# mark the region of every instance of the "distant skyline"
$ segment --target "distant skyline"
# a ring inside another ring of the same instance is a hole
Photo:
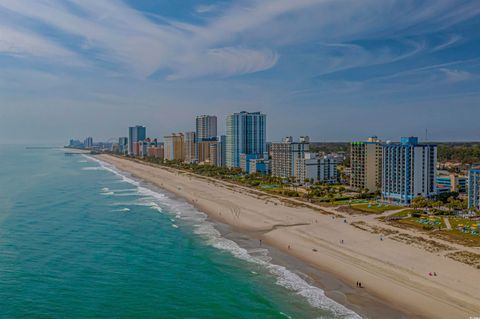
[[[218,134],[225,134],[225,119],[228,114],[241,111],[260,111],[267,114],[267,140],[276,142],[286,135],[309,135],[312,141],[342,141],[361,140],[375,134],[383,139],[399,140],[400,136],[414,135],[424,139],[426,128],[431,141],[480,141],[480,2],[473,0],[444,1],[424,0],[238,0],[232,1],[108,0],[0,0],[0,143],[66,143],[69,138],[93,137],[98,140],[127,135],[129,125],[145,125],[149,136],[160,138],[172,132],[195,130],[195,116],[203,114],[218,115]]]

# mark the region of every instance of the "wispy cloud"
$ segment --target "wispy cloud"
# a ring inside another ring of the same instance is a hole
[[[0,23],[0,54],[4,54],[22,58],[32,57],[37,58],[46,58],[51,62],[60,63],[80,65],[81,63],[76,54],[49,40],[29,31],[2,25]]]
[[[217,6],[212,4],[208,5],[200,5],[195,8],[195,11],[200,14],[207,13],[214,11],[217,9]]]
[[[169,80],[210,76],[232,76],[268,70],[278,64],[281,50],[286,47],[315,40],[328,45],[319,45],[312,61],[318,66],[317,75],[358,67],[399,61],[429,49],[432,53],[452,46],[460,40],[459,36],[453,35],[441,44],[431,47],[420,41],[407,39],[430,30],[439,30],[472,17],[480,13],[480,7],[473,2],[457,1],[430,1],[372,0],[359,1],[309,0],[237,0],[212,16],[207,15],[203,24],[167,19],[151,19],[143,13],[134,9],[121,0],[73,0],[66,2],[58,0],[38,0],[32,1],[0,0],[0,11],[27,18],[28,23],[18,24],[21,19],[0,22],[0,52],[18,56],[37,56],[48,59],[83,60],[100,67],[113,64],[116,68],[143,78],[161,71]],[[63,43],[61,38],[47,40],[45,35],[30,29],[35,23],[58,31],[65,37],[69,37],[70,45]],[[356,43],[361,40],[390,38],[396,38],[396,44],[394,48],[387,44],[373,48]],[[217,4],[205,4],[193,8],[198,13],[207,13],[217,9]]]

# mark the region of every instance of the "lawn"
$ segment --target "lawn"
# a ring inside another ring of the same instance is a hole
[[[333,204],[336,205],[354,204],[364,204],[368,203],[368,200],[364,199],[344,199],[342,200],[334,201]]]
[[[352,209],[366,213],[380,214],[386,211],[393,210],[397,210],[402,208],[400,207],[391,205],[377,204],[373,204],[366,203],[362,204],[355,204],[351,206]]]
[[[459,235],[463,237],[471,238],[480,239],[480,233],[479,229],[480,223],[475,221],[472,221],[468,219],[458,218],[449,218],[449,221],[453,229],[450,231],[456,235]],[[477,227],[474,226],[476,225]]]
[[[446,227],[444,223],[443,218],[437,217],[419,217],[421,218],[413,217],[409,217],[398,221],[400,223],[415,227],[420,229],[427,230],[431,230],[435,229],[444,228]]]

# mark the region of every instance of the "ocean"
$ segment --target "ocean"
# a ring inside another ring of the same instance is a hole
[[[259,247],[245,248],[222,236],[214,223],[208,220],[207,216],[184,201],[139,181],[107,164],[85,155],[66,155],[63,149],[42,149],[0,145],[0,318],[359,318],[357,314],[326,297],[321,289],[313,286],[296,273],[272,262],[267,250]]]

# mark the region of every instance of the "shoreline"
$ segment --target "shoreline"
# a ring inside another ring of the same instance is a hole
[[[152,165],[133,160],[105,155],[97,155],[96,157],[144,181],[184,199],[209,216],[214,221],[227,225],[235,232],[259,239],[272,248],[281,264],[290,261],[290,269],[312,267],[309,276],[323,289],[328,297],[371,318],[385,318],[385,315],[396,318],[409,317],[466,318],[480,314],[478,291],[474,283],[479,276],[479,272],[464,265],[397,242],[386,240],[379,244],[378,236],[363,232],[327,214],[306,207],[288,207],[274,198],[269,198],[268,194],[246,194],[241,190],[221,181],[213,181],[190,173]],[[448,274],[447,282],[439,284],[421,274],[429,271],[424,262],[430,262],[440,274]],[[338,292],[324,287],[325,278],[316,278],[315,270],[332,277],[345,285]],[[360,278],[366,289],[356,288],[353,283]],[[454,270],[462,275],[463,282],[454,277]],[[367,300],[372,300],[372,304],[361,310]],[[380,314],[370,310],[376,307],[376,312],[383,310],[388,312]],[[345,238],[345,244],[340,244],[337,238]],[[399,254],[393,249],[398,249]]]

